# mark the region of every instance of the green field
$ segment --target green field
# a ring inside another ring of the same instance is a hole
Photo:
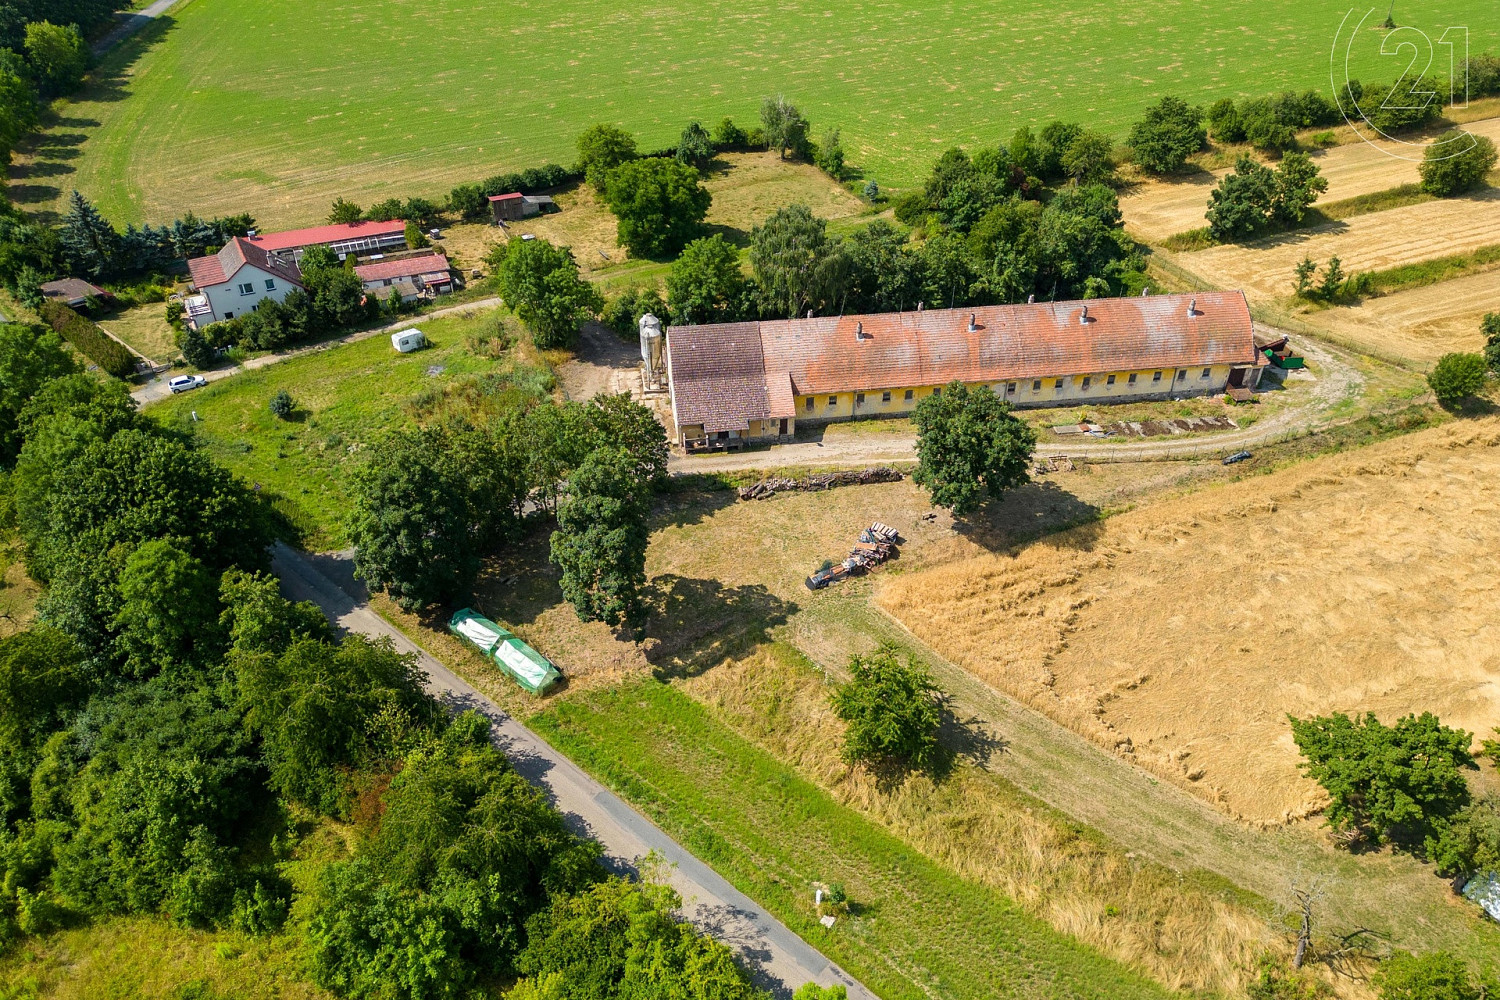
[[[893,837],[711,718],[702,708],[668,685],[650,681],[568,697],[527,722],[538,733],[635,805],[696,856],[702,859],[886,1000],[969,998],[1163,997],[1172,995],[1139,975],[1052,930],[993,889],[959,877]],[[810,885],[818,880],[846,884],[853,910],[830,931],[818,925]]]
[[[169,219],[190,208],[204,215],[249,211],[268,227],[320,221],[335,194],[366,202],[391,195],[442,195],[456,182],[547,160],[571,162],[576,133],[594,121],[614,121],[638,134],[645,149],[672,143],[688,118],[754,120],[762,97],[784,92],[822,129],[840,126],[851,161],[884,186],[910,184],[946,144],[995,142],[1023,124],[1070,117],[1121,134],[1146,103],[1169,91],[1200,101],[1289,87],[1329,89],[1329,52],[1348,5],[1342,0],[1065,0],[926,0],[908,5],[849,0],[748,5],[730,0],[671,0],[603,5],[587,0],[346,0],[318,5],[281,0],[184,0],[165,24],[126,44],[104,64],[99,86],[68,107],[34,159],[12,169],[14,195],[23,205],[44,210],[76,186],[118,222]],[[1500,5],[1461,0],[1403,0],[1395,17],[1436,39],[1454,22],[1469,26],[1471,52],[1500,47]],[[1352,71],[1365,79],[1396,79],[1407,59],[1379,57],[1380,32],[1362,34]],[[1446,49],[1436,50],[1434,69],[1446,70]]]

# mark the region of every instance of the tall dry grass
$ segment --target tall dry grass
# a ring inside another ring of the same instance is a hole
[[[893,790],[879,789],[867,773],[846,767],[838,757],[843,725],[828,710],[828,688],[821,675],[790,647],[772,643],[683,683],[686,691],[729,725],[907,843],[965,876],[1001,890],[1038,918],[1175,989],[1238,994],[1252,978],[1256,957],[1267,952],[1283,958],[1291,954],[1287,937],[1273,926],[1274,914],[1211,880],[1184,876],[1111,845],[977,767],[964,764],[940,784],[918,775]],[[1358,987],[1344,980],[1337,986],[1343,996],[1361,997]]]

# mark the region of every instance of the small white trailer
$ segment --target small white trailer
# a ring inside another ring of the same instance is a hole
[[[425,335],[418,329],[412,328],[391,334],[391,343],[394,350],[403,353],[409,353],[420,349],[426,345]]]

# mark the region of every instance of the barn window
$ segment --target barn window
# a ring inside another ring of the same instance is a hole
[[[934,387],[932,394],[934,396],[941,396],[941,387]]]
[[[864,405],[865,401],[865,393],[857,393],[855,401],[856,405]]]
[[[1136,384],[1137,378],[1136,373],[1130,373],[1128,377],[1128,384],[1132,386]]]
[[[1211,367],[1204,367],[1200,377],[1205,379],[1210,377],[1211,371]]]
[[[1061,391],[1064,387],[1064,379],[1060,378],[1056,378],[1054,385],[1054,390]]]
[[[808,397],[805,402],[805,410],[810,412],[814,410],[815,403],[813,397]]]
[[[1186,370],[1179,370],[1177,373],[1177,381],[1184,381],[1187,376]]]
[[[1041,380],[1033,380],[1032,387],[1032,391],[1035,392],[1040,391],[1041,387]]]
[[[909,389],[904,391],[904,400],[908,402],[912,401],[914,397],[914,390]]]
[[[1007,394],[1016,392],[1017,387],[1017,383],[1013,382],[1009,382],[1006,386],[1006,390]]]
[[[1156,371],[1153,375],[1153,382],[1160,382],[1162,378],[1162,371]]]
[[[827,405],[830,407],[836,407],[838,402],[838,397],[835,395],[829,395],[827,398]]]
[[[1084,390],[1089,390],[1091,383],[1091,377],[1086,376],[1082,378],[1081,388]]]
[[[892,398],[891,392],[885,390],[882,394],[882,403],[890,403]]]
[[[1116,375],[1110,374],[1107,378],[1107,385],[1114,385],[1116,382]]]

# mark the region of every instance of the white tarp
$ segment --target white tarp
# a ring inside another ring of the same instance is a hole
[[[1478,905],[1493,919],[1500,921],[1500,873],[1490,872],[1477,875],[1469,880],[1463,890],[1463,896]]]
[[[503,637],[501,634],[487,627],[476,619],[469,618],[460,622],[456,627],[457,631],[488,653]]]
[[[519,676],[534,686],[539,686],[545,678],[547,673],[546,669],[528,657],[510,642],[503,642],[493,652]]]

